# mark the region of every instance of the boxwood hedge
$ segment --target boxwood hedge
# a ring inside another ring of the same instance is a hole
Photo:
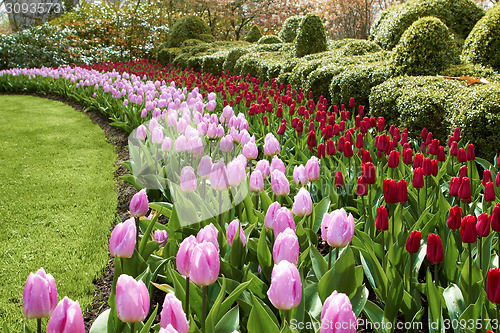
[[[283,43],[283,42],[278,36],[274,35],[265,35],[260,38],[257,43],[260,44],[274,44]]]
[[[210,35],[211,31],[209,27],[200,17],[192,15],[188,15],[179,19],[175,22],[173,26],[167,42],[167,47],[177,47],[181,46],[182,42],[189,39],[199,39],[202,34]]]
[[[260,28],[256,25],[254,24],[247,34],[244,39],[248,42],[253,43],[257,42],[262,36],[262,34]]]
[[[304,18],[304,16],[293,16],[288,18],[287,18],[283,24],[282,28],[278,35],[278,37],[286,43],[290,43],[294,42],[295,37],[296,38],[299,27],[301,23]]]
[[[323,23],[321,19],[318,15],[314,14],[307,14],[304,18],[300,24],[298,32],[295,40],[296,56],[301,57],[310,54],[322,52],[327,50],[327,42],[326,35]]]

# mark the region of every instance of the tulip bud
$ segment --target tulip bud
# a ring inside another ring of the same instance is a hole
[[[305,172],[305,168],[303,165],[299,165],[294,167],[293,176],[294,181],[298,186],[302,186],[307,184],[308,180]]]
[[[462,210],[460,206],[456,205],[450,209],[450,213],[448,219],[448,227],[453,230],[459,229],[461,225],[461,218]]]
[[[363,163],[362,166],[362,175],[365,179],[367,184],[375,184],[376,182],[376,176],[375,167],[373,163],[369,162],[367,163]]]
[[[458,145],[456,141],[452,141],[454,142],[451,142],[450,149],[450,155],[453,156],[457,156],[458,154]]]
[[[390,152],[388,162],[388,166],[391,168],[398,168],[400,155],[398,151],[397,151],[394,150]]]
[[[147,130],[145,126],[144,125],[140,125],[137,129],[135,134],[137,139],[142,140],[144,140],[145,139],[147,134]]]
[[[466,215],[462,220],[460,234],[463,243],[475,243],[477,239],[476,222],[476,221],[475,217],[471,215]]]
[[[122,273],[118,278],[116,285],[116,309],[118,318],[124,322],[140,322],[144,320],[148,314],[150,305],[150,299],[148,290],[144,283],[141,280],[137,281],[132,277]]]
[[[449,195],[453,197],[458,197],[459,187],[460,189],[461,179],[458,177],[451,177],[450,182]]]
[[[427,258],[429,262],[434,263],[438,263],[442,262],[444,258],[443,247],[440,237],[441,236],[431,233],[428,235],[427,244]]]
[[[270,172],[270,166],[269,161],[265,160],[259,160],[256,165],[255,170],[259,170],[262,174],[263,178],[267,178],[269,176]]]
[[[267,293],[269,299],[275,308],[283,310],[289,310],[296,307],[300,304],[302,293],[302,285],[299,273],[295,265],[286,260],[282,260],[273,268],[271,280],[271,284]]]
[[[429,158],[425,158],[423,161],[423,174],[426,176],[432,175],[433,171],[433,169],[432,160]]]
[[[230,247],[231,246],[232,246],[234,239],[235,236],[239,225],[240,235],[240,239],[244,247],[246,244],[246,237],[243,229],[240,224],[238,219],[234,219],[229,225],[227,229],[227,241]]]
[[[334,155],[335,155],[336,151],[335,146],[333,140],[329,139],[328,141],[327,139],[326,151],[327,155],[331,156]]]
[[[460,188],[459,187],[458,197],[462,200],[467,203],[471,202],[471,189],[470,180],[468,177],[464,177],[461,181]]]
[[[484,193],[484,200],[487,202],[495,201],[496,197],[496,196],[493,183],[491,181],[487,183],[486,182]]]
[[[167,242],[168,238],[167,231],[165,230],[155,230],[154,235],[154,240],[161,243],[159,246],[160,248],[165,246]]]
[[[498,268],[491,268],[488,272],[486,284],[486,288],[487,296],[490,302],[497,304],[499,304],[500,302],[500,269]]]
[[[227,178],[228,173],[224,161],[220,160],[220,161],[214,164],[213,165],[212,170],[209,177],[211,186],[213,189],[219,191],[226,191],[229,185],[228,182],[228,176]]]
[[[124,222],[117,224],[113,230],[110,237],[109,244],[109,250],[112,256],[122,258],[131,258],[133,254],[136,243],[137,232],[135,223],[134,218],[130,218]]]
[[[319,164],[319,160],[314,156],[307,161],[305,168],[305,171],[306,175],[310,182],[311,181],[316,181],[319,179],[320,169]]]
[[[135,217],[139,217],[144,216],[146,215],[149,209],[149,205],[148,198],[146,193],[146,189],[142,189],[132,197],[129,207],[130,214]]]
[[[177,269],[182,276],[189,277],[189,265],[191,258],[192,252],[194,248],[198,243],[197,238],[192,235],[183,240],[180,245],[177,254],[176,259],[176,263]]]
[[[421,153],[417,153],[415,156],[413,163],[413,167],[414,169],[418,168],[422,168],[423,166],[423,155]]]
[[[273,248],[273,259],[276,265],[283,260],[286,260],[295,265],[299,264],[298,263],[299,255],[299,244],[298,239],[294,231],[290,228],[287,228],[277,236]]]
[[[281,150],[280,144],[279,143],[272,133],[268,133],[265,138],[264,147],[264,155],[269,156],[273,156],[279,154]]]
[[[476,229],[478,236],[482,237],[486,237],[489,235],[490,231],[490,227],[491,221],[490,217],[487,213],[483,213],[478,216],[477,224],[476,225]]]
[[[191,259],[189,265],[189,274],[191,281],[200,286],[208,286],[216,281],[219,273],[220,267],[219,251],[212,242],[203,241],[195,246],[192,252]]]
[[[196,237],[198,243],[200,243],[204,241],[212,243],[217,250],[218,252],[219,250],[218,237],[218,231],[216,227],[211,223],[198,231],[198,233]]]
[[[356,194],[359,196],[366,196],[368,193],[368,188],[366,180],[363,176],[358,177],[358,178],[356,190]]]
[[[388,214],[387,210],[385,206],[379,206],[381,207],[377,207],[376,224],[376,226],[377,230],[381,231],[388,230]]]
[[[352,305],[347,295],[334,291],[325,301],[321,315],[321,326],[320,333],[337,332],[352,333],[356,333],[357,323],[356,317],[352,309]]]
[[[272,171],[277,170],[281,171],[284,174],[286,174],[286,168],[282,160],[276,156],[275,155],[272,159],[270,166],[270,170],[272,174]]]
[[[462,163],[467,161],[466,156],[466,152],[464,148],[460,148],[458,149],[457,158],[458,162]]]
[[[286,207],[282,207],[277,210],[274,221],[273,225],[273,229],[275,237],[276,237],[288,227],[295,231],[296,229],[295,223],[294,221],[292,212],[287,208]]]
[[[186,333],[189,331],[189,323],[183,310],[182,303],[173,293],[168,293],[165,297],[162,309],[160,316],[160,326],[166,328],[171,327],[176,330],[171,332]]]
[[[499,203],[492,209],[491,220],[491,226],[494,231],[499,232],[500,232],[500,203]]]
[[[405,180],[403,179],[402,179],[398,182],[397,186],[398,202],[403,203],[408,201],[408,195],[407,184]]]
[[[346,246],[351,242],[354,232],[354,219],[351,213],[347,216],[345,209],[341,208],[329,213],[331,214],[325,213],[323,216],[321,226],[321,235],[323,240],[327,242],[331,246],[337,248],[342,248]]]
[[[265,227],[268,229],[272,230],[276,216],[277,212],[281,207],[279,203],[277,202],[273,202],[269,207],[266,213],[264,223],[265,221]]]
[[[467,147],[466,154],[466,160],[469,161],[473,161],[475,158],[475,153],[474,146],[473,144],[469,144]]]
[[[23,306],[24,314],[27,319],[49,317],[56,307],[57,301],[57,290],[55,280],[51,274],[46,274],[43,268],[41,268],[35,273],[30,273],[25,284],[23,295]]]
[[[337,171],[335,177],[334,182],[334,186],[337,187],[344,187],[344,183],[342,173],[341,171]]]
[[[403,150],[403,163],[407,165],[408,165],[412,164],[413,156],[413,150],[410,148],[408,148]]]
[[[417,253],[420,247],[421,236],[421,232],[415,230],[410,233],[406,243],[406,248],[409,253]]]
[[[387,204],[398,203],[398,184],[396,180],[390,179],[384,179],[383,182],[383,193],[385,201]]]
[[[344,150],[343,148],[344,156],[348,158],[349,158],[353,156],[353,152],[352,145],[350,141],[346,141],[344,145]]]
[[[64,333],[68,332],[75,333],[85,333],[85,327],[81,310],[80,306],[78,301],[73,302],[72,300],[65,296],[57,305],[53,312],[48,324],[47,327],[46,333]]]
[[[250,178],[250,189],[253,193],[257,193],[261,192],[264,188],[264,183],[262,173],[258,170],[254,170],[251,175]]]
[[[423,188],[424,186],[423,168],[415,168],[414,171],[413,175],[412,184],[414,188]]]
[[[384,130],[385,125],[385,121],[384,117],[378,117],[377,128],[379,132],[385,131]]]
[[[284,173],[277,169],[271,172],[271,187],[273,191],[276,195],[286,195],[290,194],[289,183]]]
[[[311,214],[312,212],[312,200],[310,194],[306,189],[302,187],[294,198],[294,201],[292,209],[292,213],[300,217],[307,216]]]
[[[197,181],[196,176],[192,167],[188,166],[182,168],[180,178],[180,186],[181,190],[185,193],[191,193],[195,191],[196,191],[197,185]]]

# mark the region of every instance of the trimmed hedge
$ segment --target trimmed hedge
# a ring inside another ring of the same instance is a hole
[[[296,56],[300,58],[306,55],[311,54],[327,51],[327,41],[323,23],[321,19],[318,15],[314,14],[307,14],[304,18],[300,24],[298,33],[295,40]]]
[[[454,44],[454,39],[448,28],[438,18],[432,17],[424,17],[414,22],[405,32],[402,36],[400,41],[394,50],[393,63],[397,73],[404,75],[436,75],[441,70],[459,62],[458,52]]]
[[[181,49],[179,48],[162,48],[158,51],[157,56],[157,60],[160,64],[164,65],[173,64],[174,59],[180,54],[181,54]]]
[[[201,44],[205,44],[206,43],[198,39],[189,39],[182,42],[181,47],[185,47],[194,46]]]
[[[288,18],[287,18],[283,24],[282,28],[278,35],[278,37],[286,43],[293,43],[297,35],[299,27],[301,23],[304,18],[304,16],[293,16]]]
[[[260,44],[276,44],[283,43],[283,42],[278,36],[274,35],[265,35],[267,36],[262,36],[258,41],[257,43]]]
[[[370,39],[378,44],[383,48],[387,50],[393,49],[398,43],[403,34],[414,22],[423,17],[432,16],[439,18],[456,36],[457,41],[464,40],[473,28],[476,23],[484,16],[484,11],[471,0],[410,0],[400,5],[394,6],[382,12],[380,19],[376,21],[371,31]]]
[[[475,26],[465,41],[462,54],[462,58],[464,61],[492,67],[500,71],[500,3],[495,6],[486,13],[486,14]]]
[[[235,48],[230,51],[229,52],[224,63],[223,64],[223,71],[226,73],[232,73],[234,69],[234,67],[239,58],[248,53],[249,51],[248,49],[244,48]]]
[[[215,37],[210,34],[203,34],[199,35],[198,39],[204,42],[209,43],[215,42]]]
[[[260,29],[257,25],[254,24],[245,37],[245,41],[252,43],[254,43],[256,42],[262,37],[262,33]]]
[[[189,39],[199,39],[202,34],[210,35],[211,31],[209,27],[200,17],[192,15],[183,17],[177,20],[173,26],[167,42],[167,47],[177,47],[181,46],[182,42]]]

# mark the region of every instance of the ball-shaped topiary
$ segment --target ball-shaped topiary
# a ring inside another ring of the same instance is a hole
[[[260,38],[257,43],[260,44],[274,44],[283,43],[283,42],[278,36],[274,35],[265,35]]]
[[[392,60],[392,64],[399,74],[414,75],[436,75],[441,70],[459,62],[458,52],[455,45],[453,35],[442,21],[434,17],[426,17],[420,19],[412,24],[405,32],[402,36],[399,43],[395,48]]]
[[[245,37],[245,41],[252,43],[254,43],[258,41],[262,36],[262,34],[260,28],[256,25],[254,24]]]
[[[500,4],[497,4],[496,6],[489,10],[486,14],[475,26],[465,41],[462,53],[462,57],[463,61],[486,66],[490,66],[497,70],[500,70]]]
[[[295,38],[296,57],[302,57],[309,54],[312,54],[327,51],[327,42],[326,35],[323,23],[321,19],[318,15],[314,14],[307,14],[304,18],[300,24],[296,39]]]
[[[284,43],[292,43],[296,37],[297,35],[298,30],[301,23],[304,18],[304,16],[292,16],[288,18],[287,18],[283,24],[283,26],[281,30],[278,35],[278,37],[282,39]]]
[[[173,26],[167,43],[168,47],[179,47],[185,40],[192,39],[199,39],[201,34],[211,34],[211,31],[209,27],[199,16],[189,15],[177,20]]]
[[[410,0],[402,4],[390,7],[381,13],[379,17],[374,23],[371,30],[370,39],[378,44],[383,48],[387,50],[393,49],[398,43],[401,37],[408,27],[420,18],[428,16],[433,16],[439,18],[451,31],[455,36],[457,41],[464,41],[476,23],[484,14],[484,10],[477,6],[473,0]]]

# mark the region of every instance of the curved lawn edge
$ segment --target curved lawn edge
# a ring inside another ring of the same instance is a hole
[[[116,155],[114,146],[108,142],[100,129],[87,117],[62,103],[32,96],[0,95],[0,141],[3,145],[0,162],[0,189],[3,194],[0,200],[0,241],[4,246],[0,258],[0,285],[4,291],[0,299],[0,322],[6,323],[11,331],[20,331],[23,323],[22,294],[27,276],[41,267],[54,276],[58,288],[59,300],[66,296],[79,301],[84,312],[94,301],[94,280],[100,277],[108,262],[107,244],[117,207],[116,185],[113,175],[116,169]],[[32,328],[35,323],[27,322]]]

